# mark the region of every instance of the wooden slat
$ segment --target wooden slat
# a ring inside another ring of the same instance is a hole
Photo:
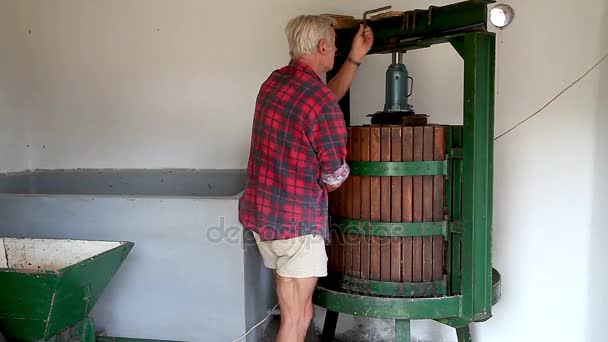
[[[371,218],[370,212],[371,208],[370,199],[371,191],[370,182],[371,180],[369,176],[367,177],[361,177],[361,218],[364,220],[370,220]],[[363,235],[361,246],[361,259],[360,263],[361,269],[361,279],[370,279],[370,247],[371,239]],[[360,134],[361,154],[361,161],[370,161],[370,127],[361,127],[359,130]]]
[[[342,247],[340,242],[341,238],[341,233],[336,233],[335,237],[336,241],[335,242],[334,249],[336,264],[336,268],[338,272],[343,272],[343,254]],[[341,187],[333,191],[336,204],[335,207],[335,217],[339,217],[339,218],[343,217],[342,213],[343,199],[342,193],[343,189]]]
[[[361,219],[361,176],[352,176],[348,178],[350,178],[352,182],[352,219]],[[361,130],[360,132],[361,127],[352,127],[352,152],[350,160],[359,161],[361,160]]]
[[[342,247],[340,243],[340,239],[341,239],[340,233],[336,232],[334,234],[335,241],[334,252],[334,258],[335,268],[338,273],[342,273],[342,264],[343,266],[342,259],[343,254],[342,251]]]
[[[440,221],[444,219],[445,211],[445,180],[444,176],[434,176],[433,191],[433,217],[434,221]],[[443,236],[435,236],[433,239],[433,282],[442,279],[444,266],[444,240]],[[434,160],[445,160],[445,131],[444,127],[435,127],[434,134]]]
[[[404,12],[400,11],[387,11],[370,17],[370,21],[374,21],[386,18],[393,17],[399,17],[403,16]]]
[[[390,222],[392,205],[391,200],[392,195],[391,184],[391,177],[381,177],[381,222]],[[380,238],[381,252],[381,281],[390,281],[391,277],[391,238]],[[391,161],[391,128],[387,126],[381,127],[381,161]]]
[[[433,182],[434,176],[423,176],[423,221],[428,222],[433,221]],[[423,282],[432,281],[433,275],[433,237],[429,236],[427,237],[423,237]],[[425,126],[423,136],[423,160],[428,161],[432,161],[434,158],[434,127],[430,126]]]
[[[376,221],[380,220],[380,177],[371,177],[371,186],[370,199],[371,207],[370,216],[371,220]],[[370,161],[380,161],[380,127],[376,126],[372,126],[370,129]]]
[[[345,239],[344,244],[345,266],[345,274],[352,275],[352,263],[353,259],[352,250],[352,241],[351,234],[347,233],[344,237]],[[345,212],[344,214],[346,218],[352,218],[352,178],[348,178],[343,185],[345,192]],[[347,127],[348,136],[347,143],[347,156],[352,156],[352,127]]]
[[[339,212],[340,210],[340,217],[344,218],[348,218],[347,203],[347,190],[348,184],[350,180],[348,179],[347,179],[338,190],[339,191],[340,201]],[[350,137],[351,137],[350,133],[350,129],[351,128],[347,127],[347,145],[346,143],[347,151],[347,158],[348,160],[349,153]]]
[[[352,183],[352,218],[357,219],[361,219],[361,177],[357,176],[351,177]],[[352,267],[353,269],[352,274],[357,277],[360,277],[360,264],[361,258],[360,253],[361,235],[351,234],[352,242],[352,254],[353,258]],[[360,161],[361,157],[360,127],[352,127],[352,155],[351,160]]]
[[[402,222],[413,222],[413,177],[402,177]],[[413,238],[409,237],[403,239],[402,247],[403,281],[409,282],[413,282]],[[403,127],[402,152],[402,161],[413,161],[413,127]]]
[[[353,196],[353,186],[352,177],[348,177],[344,185],[346,192],[345,213],[345,217],[349,218],[353,218],[353,204],[352,200]],[[348,136],[347,143],[347,159],[350,159],[353,155],[353,139],[352,127],[347,127]]]
[[[370,218],[373,221],[379,221],[381,214],[380,210],[381,192],[380,177],[371,177],[370,192],[370,201],[371,205]],[[381,263],[380,254],[380,241],[378,237],[371,237],[370,266],[370,279],[375,280],[381,280],[381,271],[380,267]],[[373,161],[380,161],[381,146],[380,127],[374,126],[370,128],[370,159]]]
[[[391,177],[391,222],[401,222],[402,218],[402,177]],[[402,278],[401,276],[402,266],[402,253],[401,246],[403,238],[391,238],[391,281],[396,282],[400,282]],[[391,161],[402,162],[402,127],[391,127]]]
[[[336,19],[336,22],[335,29],[342,29],[346,28],[357,27],[363,21],[360,19],[356,19],[352,16],[341,15],[335,14],[325,14],[332,17]]]
[[[336,238],[334,233],[332,229],[330,232],[330,243],[326,249],[329,261],[329,265],[328,266],[332,273],[337,271],[336,257],[336,253],[337,249],[335,245]],[[330,222],[336,217],[336,213],[335,206],[337,204],[335,195],[337,191],[333,191],[328,194]]]
[[[338,189],[334,191],[337,192],[336,197],[338,200],[338,205],[336,206],[337,216],[341,218],[344,218],[346,213],[346,195],[345,188],[344,184],[338,188]]]
[[[331,232],[330,230],[330,244],[328,245],[326,250],[328,255],[329,263],[329,270],[332,272],[337,272],[337,265],[336,250],[337,252],[336,243],[336,232],[332,230]]]
[[[329,208],[329,213],[330,217],[336,217],[337,215],[336,211],[335,206],[337,202],[335,197],[336,191],[333,191],[328,194]]]
[[[422,176],[413,177],[413,222],[421,222],[423,219],[423,180]],[[413,237],[413,282],[421,282],[423,279],[423,242],[422,237]],[[423,135],[424,131],[422,126],[413,127],[414,132],[413,137],[413,157],[414,161],[423,161]]]

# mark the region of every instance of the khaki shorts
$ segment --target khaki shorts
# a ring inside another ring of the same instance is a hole
[[[254,236],[265,266],[268,268],[276,270],[277,274],[283,277],[296,278],[323,277],[327,276],[327,257],[324,238],[320,235],[316,234],[306,235],[290,239],[266,241],[261,241],[259,235],[253,231]]]

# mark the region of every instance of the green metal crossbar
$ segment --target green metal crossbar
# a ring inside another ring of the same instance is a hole
[[[353,315],[387,319],[437,319],[447,317],[459,317],[460,311],[462,296],[451,296],[432,298],[400,298],[367,296],[347,293],[333,290],[319,285],[314,295],[314,302],[330,311],[345,313]]]
[[[447,237],[448,221],[428,222],[384,222],[361,220],[342,218],[332,218],[332,223],[331,228],[344,233],[349,233],[359,235],[389,237],[407,237],[430,236],[435,236],[442,235]]]
[[[350,175],[355,176],[422,176],[447,175],[448,165],[448,160],[442,161],[421,161],[399,162],[358,161],[348,161],[350,169]]]
[[[432,282],[392,282],[371,280],[348,276],[344,276],[339,286],[346,290],[382,296],[405,297],[413,298],[420,297],[447,296],[447,275],[443,280]]]
[[[374,21],[369,21],[368,24],[374,32],[374,45],[369,54],[377,54],[412,48],[427,47],[431,45],[423,40],[434,38],[433,44],[446,42],[451,35],[486,30],[487,20],[487,5],[495,1],[483,0],[466,1],[438,7],[432,6],[426,10],[414,10],[405,12],[402,16],[392,17]],[[345,37],[335,41],[338,48],[338,55],[348,53],[356,28],[337,29],[337,37]]]

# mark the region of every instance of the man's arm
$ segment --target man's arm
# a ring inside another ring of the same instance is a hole
[[[320,168],[322,181],[328,191],[332,191],[339,187],[345,180],[348,176],[350,171],[348,166],[345,161],[347,152],[347,132],[342,113],[338,105],[332,98],[327,89],[322,90],[318,97],[326,99],[327,102],[315,111],[311,112],[310,122],[305,122],[305,133],[316,155]]]
[[[355,76],[359,64],[360,65],[363,59],[370,49],[373,44],[373,32],[368,26],[360,25],[359,29],[354,38],[353,39],[352,47],[347,59],[338,72],[328,81],[327,85],[336,97],[338,101],[344,96],[350,87]]]

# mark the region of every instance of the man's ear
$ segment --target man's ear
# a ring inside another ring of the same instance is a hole
[[[318,44],[318,49],[319,53],[324,54],[325,54],[329,51],[329,47],[326,39],[321,39]]]

